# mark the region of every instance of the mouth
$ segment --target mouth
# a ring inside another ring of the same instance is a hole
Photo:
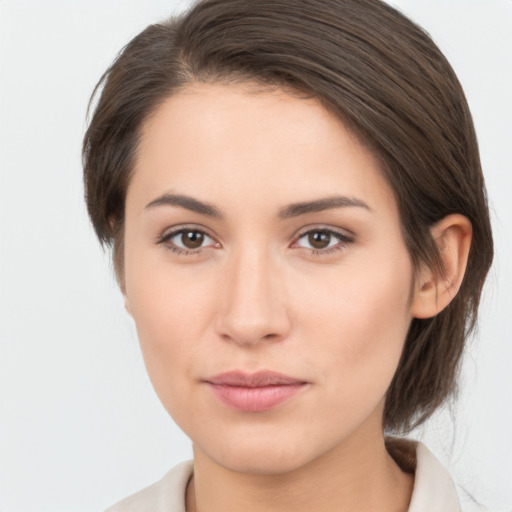
[[[234,371],[221,374],[203,380],[210,388],[215,396],[225,405],[238,411],[253,412],[262,412],[274,408],[290,399],[307,386],[308,382],[271,371],[262,371],[250,374],[239,371]]]

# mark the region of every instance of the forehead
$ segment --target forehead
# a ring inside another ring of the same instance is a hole
[[[395,204],[389,187],[382,176],[376,159],[343,124],[340,120],[314,99],[301,98],[278,89],[264,90],[253,84],[220,85],[216,84],[193,84],[165,100],[144,125],[129,195],[144,195],[147,201],[166,191],[174,191],[204,197],[213,197],[220,202],[237,197],[242,203],[254,197],[291,202],[332,195],[336,193],[380,196],[377,200]]]

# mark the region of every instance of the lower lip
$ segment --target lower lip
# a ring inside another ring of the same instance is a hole
[[[305,385],[301,383],[293,384],[256,387],[241,387],[235,386],[214,384],[208,383],[214,394],[225,404],[239,411],[252,412],[262,412],[273,408],[283,403],[299,392]]]

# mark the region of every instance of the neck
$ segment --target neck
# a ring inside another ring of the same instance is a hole
[[[284,474],[261,475],[247,474],[232,471],[217,464],[198,448],[194,446],[194,476],[187,490],[187,512],[222,512],[236,510],[247,512],[278,512],[285,511],[304,512],[314,510],[318,512],[350,512],[364,510],[370,512],[407,512],[413,485],[413,476],[403,472],[389,455],[385,447],[383,434],[366,437],[356,436],[304,466]]]

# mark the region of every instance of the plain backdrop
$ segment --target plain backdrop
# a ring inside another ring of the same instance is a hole
[[[188,6],[189,2],[166,0],[0,0],[0,509],[4,512],[75,512],[99,510],[161,477],[175,463],[191,456],[190,443],[170,419],[156,398],[145,372],[133,324],[124,310],[122,298],[115,284],[108,255],[101,252],[88,221],[82,197],[80,150],[88,99],[95,83],[119,50],[145,26]],[[462,372],[462,392],[457,407],[436,416],[416,437],[422,437],[449,469],[459,485],[492,512],[512,511],[512,374],[511,370],[512,254],[512,128],[512,2],[508,0],[455,1],[445,0],[398,0],[394,3],[427,29],[451,61],[464,87],[474,116],[489,193],[496,244],[496,261],[485,292],[479,331],[469,348]],[[469,510],[480,510],[464,491],[460,493]]]

